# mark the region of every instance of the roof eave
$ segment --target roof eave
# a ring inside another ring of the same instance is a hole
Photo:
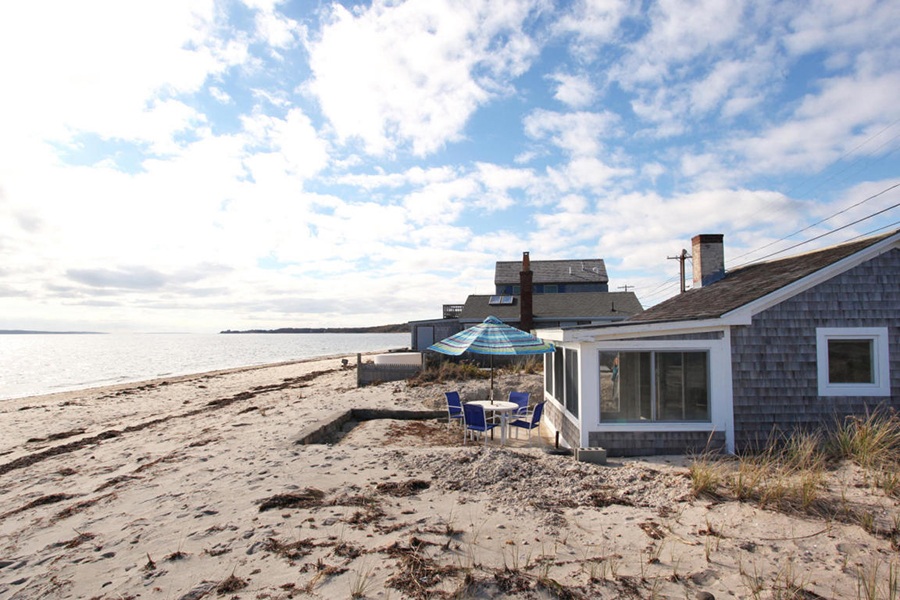
[[[697,333],[707,331],[717,331],[731,326],[750,324],[741,315],[727,318],[722,317],[691,320],[663,321],[640,323],[617,322],[595,327],[584,326],[575,328],[561,328],[549,330],[539,330],[537,335],[543,339],[558,342],[594,342],[609,339],[639,338],[651,335],[676,335],[680,333]]]

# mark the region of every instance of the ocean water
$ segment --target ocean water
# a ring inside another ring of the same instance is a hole
[[[0,400],[211,371],[238,367],[260,365],[323,356],[404,348],[409,346],[410,334],[147,334],[0,334]]]

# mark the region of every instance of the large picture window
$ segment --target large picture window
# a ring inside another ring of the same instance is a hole
[[[817,328],[817,358],[818,390],[819,396],[890,396],[889,358],[888,353],[888,328]]]
[[[699,422],[710,422],[709,401],[709,353],[705,351],[636,351],[632,352],[600,352],[600,419],[604,422]]]

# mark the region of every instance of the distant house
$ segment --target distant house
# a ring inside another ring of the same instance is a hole
[[[557,352],[545,358],[545,416],[571,447],[604,447],[610,455],[678,454],[705,449],[708,444],[732,452],[760,448],[775,430],[783,432],[813,428],[884,405],[900,410],[900,230],[788,258],[725,271],[722,235],[700,235],[692,239],[694,288],[621,322],[600,326],[542,329],[538,335],[557,344]]]
[[[553,260],[529,261],[533,275],[532,290],[535,295],[594,292],[608,292],[608,277],[604,261],[600,259],[581,259],[577,260]],[[521,295],[521,275],[523,263],[516,261],[498,261],[495,267],[495,293],[499,295]],[[524,252],[523,260],[529,254]]]
[[[528,252],[524,252],[522,262],[498,261],[495,267],[495,295],[470,295],[464,304],[444,305],[442,318],[410,322],[412,348],[417,351],[423,350],[435,342],[482,321],[491,314],[511,325],[527,331],[540,327],[545,328],[609,323],[623,320],[641,311],[642,308],[634,292],[608,292],[608,278],[604,261],[599,259],[531,261]]]

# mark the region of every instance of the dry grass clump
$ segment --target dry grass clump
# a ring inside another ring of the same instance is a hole
[[[531,374],[539,374],[543,373],[544,367],[544,363],[543,358],[536,356],[531,356],[521,361],[504,367],[504,369],[514,373]]]
[[[893,411],[880,410],[864,415],[847,417],[831,431],[798,432],[788,435],[774,433],[761,451],[736,457],[722,457],[708,452],[694,458],[690,470],[693,493],[698,496],[756,502],[760,507],[861,523],[868,530],[875,530],[874,524],[865,525],[866,514],[849,508],[846,503],[827,495],[826,482],[828,470],[837,467],[841,462],[849,461],[861,469],[868,484],[894,497],[900,497],[900,417]],[[890,534],[900,536],[900,521]]]
[[[442,361],[437,364],[429,364],[415,376],[407,380],[409,386],[414,387],[434,383],[444,383],[450,381],[462,381],[474,379],[486,379],[490,377],[490,372],[482,369],[476,365],[468,362],[458,362]]]
[[[894,497],[900,496],[900,476],[897,471],[900,464],[900,417],[895,411],[877,410],[863,417],[849,416],[839,423],[832,437],[830,451],[837,460],[849,460],[859,465],[872,480],[875,485]]]

